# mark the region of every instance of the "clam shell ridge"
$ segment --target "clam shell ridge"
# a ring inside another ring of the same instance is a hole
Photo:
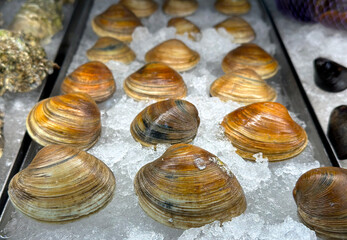
[[[184,100],[178,100],[170,99],[152,104],[139,113],[132,122],[130,128],[131,133],[135,140],[146,146],[154,146],[160,143],[167,143],[171,144],[180,143],[187,143],[192,141],[195,137],[200,123],[200,119],[198,115],[198,112],[195,106],[189,102]]]
[[[183,229],[202,226],[215,220],[226,221],[243,213],[246,208],[246,200],[241,186],[236,178],[216,156],[198,147],[187,144],[176,144],[167,149],[163,155],[154,161],[142,167],[135,176],[134,187],[141,207],[151,218],[167,226]]]
[[[249,4],[248,0],[216,0],[215,5],[216,10],[224,14],[229,15],[240,15],[248,13],[251,7],[250,2]]]
[[[293,191],[293,194],[297,207],[298,214],[303,222],[310,228],[314,230],[320,236],[330,239],[347,239],[347,197],[346,193],[347,179],[347,170],[342,168],[332,167],[320,167],[322,168],[313,169],[305,173],[299,178]]]
[[[85,150],[93,146],[99,138],[101,131],[101,123],[100,112],[94,100],[89,95],[82,93],[73,93],[49,98],[41,101],[35,105],[28,115],[26,122],[27,131],[33,140],[41,145],[46,146],[52,144],[65,144]]]
[[[193,40],[198,40],[201,35],[200,29],[193,23],[190,21],[182,17],[177,17],[169,20],[167,26],[170,27],[175,27],[176,30],[176,34],[181,35],[185,35],[183,34],[187,33],[189,38]]]
[[[167,14],[173,16],[181,17],[188,16],[194,13],[198,8],[198,2],[195,0],[166,0],[164,3],[163,7],[163,11]]]
[[[262,102],[260,103],[255,103],[239,108],[225,116],[221,124],[225,130],[225,134],[237,150],[235,151],[243,158],[249,160],[255,160],[253,155],[262,151],[264,157],[267,157],[269,161],[278,161],[291,158],[301,153],[307,145],[307,136],[305,130],[295,122],[291,118],[286,108],[281,104],[273,102]]]
[[[158,5],[155,1],[151,0],[121,0],[120,3],[127,7],[130,10],[138,17],[140,18],[145,17],[147,17],[151,15],[157,10],[158,6]]]
[[[186,96],[187,92],[187,88],[180,74],[173,69],[164,64],[160,63],[151,63],[147,64],[124,80],[124,90],[127,95],[137,100],[148,100],[152,99],[157,100],[162,100],[170,98],[182,98]]]
[[[253,41],[255,38],[255,33],[253,29],[249,23],[240,17],[233,16],[225,20],[214,26],[217,29],[221,28],[225,28],[226,31],[233,36],[233,42],[236,43],[247,43]]]
[[[81,150],[63,145],[50,145],[39,151],[29,166],[15,175],[10,182],[8,192],[11,201],[16,208],[28,216],[41,221],[56,222],[73,220],[97,211],[108,203],[112,198],[115,187],[115,178],[112,172],[103,162],[91,155]]]

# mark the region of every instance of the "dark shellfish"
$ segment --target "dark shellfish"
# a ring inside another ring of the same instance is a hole
[[[347,105],[342,105],[340,106],[335,108],[332,112],[330,116],[327,135],[339,159],[347,159]]]

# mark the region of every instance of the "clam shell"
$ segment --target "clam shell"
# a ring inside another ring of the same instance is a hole
[[[322,168],[313,169],[305,173],[299,178],[293,191],[293,194],[297,207],[298,214],[305,225],[312,229],[320,236],[329,239],[347,239],[347,196],[346,192],[347,180],[347,170],[342,168],[330,167],[320,167]]]
[[[172,16],[183,17],[188,16],[194,13],[198,8],[198,2],[195,0],[166,0],[164,3],[163,7],[163,11],[167,14]]]
[[[104,64],[100,62],[96,61],[92,61],[84,64],[80,66],[67,76],[62,83],[61,88],[61,93],[66,94],[76,92],[82,92],[87,94],[91,96],[96,102],[100,102],[104,101],[113,95],[116,89],[116,85],[112,73],[108,67]]]
[[[195,67],[198,63],[200,59],[200,55],[195,51],[191,49],[187,46],[181,41],[176,39],[172,39],[164,42],[156,46],[147,52],[145,56],[145,62],[161,62],[166,64],[177,71],[181,72],[183,71],[187,71]]]
[[[195,227],[199,227],[217,220],[222,222],[227,221],[234,217],[238,216],[244,212],[246,208],[246,199],[241,186],[236,178],[219,159],[219,158],[203,149],[189,144],[176,144],[167,149],[163,155],[154,161],[142,167],[138,172],[134,181],[134,187],[141,207],[151,218],[167,226],[184,229]]]
[[[249,160],[255,160],[253,155],[262,151],[264,157],[267,157],[269,161],[278,161],[291,158],[301,153],[307,145],[307,136],[305,130],[295,122],[292,119],[288,113],[287,109],[281,104],[273,102],[262,102],[260,103],[255,103],[239,108],[225,116],[221,124],[225,130],[225,134],[237,150],[236,151],[242,158]]]
[[[248,44],[243,44],[239,47],[232,50],[225,56],[222,62],[222,70],[226,73],[239,69],[244,68],[249,68],[253,70],[258,74],[264,79],[270,78],[276,74],[278,70],[278,64],[276,60],[270,55],[261,48],[255,44],[251,43],[246,43]]]
[[[73,94],[68,94],[45,99],[36,104],[30,112],[27,118],[26,123],[27,130],[32,139],[41,145],[46,146],[52,144],[65,144],[85,150],[93,146],[97,141],[100,135],[101,129],[101,125],[100,112],[94,100],[89,95],[82,93],[75,93]]]
[[[131,11],[121,4],[113,4],[104,12],[94,18],[92,22],[92,27],[94,31],[98,36],[103,37],[110,37],[118,39],[124,42],[132,42],[132,34],[136,27],[142,26],[141,21]]]
[[[148,100],[152,99],[157,100],[162,100],[170,98],[182,98],[186,96],[187,92],[187,88],[180,74],[173,69],[164,64],[160,63],[148,63],[140,69],[135,72],[125,79],[124,84],[124,90],[127,95],[139,101],[142,100]]]
[[[241,69],[229,73],[224,75],[213,82],[210,88],[210,92],[211,96],[220,98],[223,101],[227,101],[232,100],[244,104],[248,104],[258,102],[271,101],[275,101],[277,96],[275,90],[266,83],[257,73],[250,69]]]
[[[130,128],[131,133],[134,139],[145,146],[154,146],[160,143],[167,143],[171,144],[180,143],[189,143],[195,138],[200,123],[200,119],[196,107],[188,101],[182,100],[170,99],[152,104],[139,113],[132,122]]]
[[[217,30],[220,28],[224,28],[233,38],[233,42],[236,43],[247,43],[253,41],[255,38],[255,33],[253,29],[249,23],[240,17],[235,16],[227,19],[221,22],[214,26]]]
[[[248,13],[251,7],[250,2],[249,4],[248,0],[216,0],[215,5],[216,10],[224,14],[229,15],[240,15]]]
[[[97,40],[97,41],[92,48],[91,48],[86,52],[87,58],[91,61],[99,61],[105,63],[106,63],[111,60],[119,62],[126,64],[130,64],[136,57],[135,53],[124,43],[114,38],[108,37],[102,37]]]
[[[176,29],[176,34],[181,35],[183,35],[187,33],[189,38],[193,40],[198,40],[201,35],[200,29],[193,23],[190,21],[186,19],[181,17],[176,17],[178,18],[174,18],[170,19],[167,26],[170,27],[175,27]]]
[[[347,159],[347,105],[343,105],[336,107],[332,112],[329,119],[328,129],[327,134],[330,141],[339,159]]]
[[[158,6],[158,5],[155,1],[151,0],[121,0],[120,3],[122,4],[130,10],[139,18],[147,17],[151,15],[157,10]]]
[[[16,208],[28,216],[40,221],[57,222],[74,220],[92,213],[105,206],[112,198],[115,187],[115,178],[112,172],[103,162],[91,155],[83,151],[71,147],[60,145],[50,145],[39,151],[28,167],[15,175],[10,182],[8,193],[11,201]]]

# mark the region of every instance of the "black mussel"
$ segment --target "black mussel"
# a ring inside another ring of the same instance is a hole
[[[339,159],[344,160],[342,159],[347,159],[347,105],[342,105],[337,107],[332,111],[332,112],[330,116],[328,127],[328,137]]]

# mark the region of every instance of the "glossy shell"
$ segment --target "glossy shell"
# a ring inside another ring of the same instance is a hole
[[[347,180],[347,170],[342,168],[332,167],[323,167],[311,170],[305,173],[299,178],[293,191],[293,194],[297,207],[298,214],[305,225],[312,229],[320,236],[329,239],[347,239],[347,196],[346,192]]]
[[[0,111],[0,158],[2,157],[4,146],[4,140],[3,131],[4,117],[4,113]]]
[[[132,122],[130,128],[131,133],[134,139],[145,146],[154,146],[160,143],[167,143],[171,144],[182,143],[189,143],[195,138],[200,123],[200,119],[198,115],[198,112],[195,106],[189,102],[184,100],[178,100],[170,99],[152,104],[139,113]]]
[[[145,62],[161,62],[166,64],[174,69],[179,72],[183,71],[187,71],[195,67],[198,63],[200,59],[200,55],[195,51],[191,49],[187,46],[181,41],[176,39],[172,39],[164,42],[158,45],[147,52],[145,56]]]
[[[222,62],[222,68],[225,73],[228,73],[235,70],[243,68],[249,68],[253,70],[258,74],[264,79],[270,78],[276,74],[278,70],[278,64],[276,60],[270,55],[261,48],[255,44],[247,43],[248,44],[243,44],[239,47],[232,50],[225,56]]]
[[[39,151],[28,167],[21,171],[13,177],[10,183],[8,192],[11,201],[16,208],[28,216],[40,221],[57,222],[74,220],[92,213],[105,206],[112,198],[115,187],[115,179],[113,174],[109,168],[101,161],[93,156],[83,151],[71,147],[60,145],[50,145]]]
[[[164,3],[163,7],[163,11],[167,14],[173,16],[181,17],[188,16],[194,13],[198,8],[198,2],[195,0],[166,0]]]
[[[248,104],[258,102],[271,101],[275,101],[277,96],[275,90],[266,83],[257,73],[250,69],[241,69],[229,73],[222,76],[213,82],[210,88],[210,92],[211,96],[220,98],[222,101],[226,101],[230,100],[238,102],[244,104]]]
[[[27,118],[26,123],[27,130],[32,139],[41,145],[46,146],[52,144],[65,144],[85,150],[93,146],[97,141],[100,135],[101,127],[100,112],[97,105],[89,95],[82,93],[76,93],[72,94],[68,94],[45,99],[36,104],[30,112]]]
[[[132,34],[136,27],[142,26],[141,21],[131,11],[121,4],[115,4],[110,6],[107,10],[94,18],[92,22],[92,27],[94,31],[98,36],[103,37],[109,37],[116,38],[124,42],[132,42]]]
[[[262,151],[264,157],[267,157],[269,161],[278,161],[288,159],[294,157],[303,151],[307,144],[307,136],[305,130],[295,122],[292,119],[288,113],[287,109],[281,104],[273,102],[264,102],[260,103],[255,103],[237,109],[224,117],[222,124],[225,130],[225,134],[237,150],[236,151],[242,158],[249,160],[255,160],[253,155]]]
[[[232,41],[235,43],[247,43],[253,41],[255,38],[255,33],[253,29],[249,23],[240,17],[233,16],[221,22],[214,26],[217,29],[223,28],[231,35],[233,39]]]
[[[246,208],[246,200],[242,188],[233,173],[214,155],[201,148],[187,144],[177,144],[172,146],[160,157],[154,161],[142,167],[137,174],[134,181],[135,190],[141,207],[151,218],[165,225],[176,228],[185,229],[195,227],[199,227],[217,220],[222,222],[228,221],[244,212]]]
[[[128,96],[133,98],[138,101],[143,100],[162,100],[170,98],[182,98],[186,96],[187,92],[187,88],[180,74],[171,68],[164,64],[160,63],[148,63],[140,69],[135,72],[125,79],[123,87],[125,92]]]
[[[80,66],[67,76],[64,80],[61,86],[61,92],[64,94],[76,92],[82,92],[87,94],[91,96],[96,102],[100,102],[104,101],[113,95],[116,89],[116,85],[112,73],[106,65],[100,62],[96,61],[92,61],[84,64]]]
[[[124,43],[114,38],[108,37],[102,37],[97,40],[97,41],[92,48],[88,49],[86,54],[88,59],[91,61],[99,61],[105,63],[106,63],[111,60],[119,62],[126,64],[130,64],[136,57],[135,53]]]
[[[134,13],[138,18],[147,17],[151,15],[157,10],[158,6],[158,5],[155,1],[151,0],[121,0],[120,3],[122,4]]]
[[[329,119],[327,135],[339,159],[344,160],[342,159],[347,159],[347,105],[343,105],[336,107],[332,112]]]
[[[251,6],[248,0],[216,0],[215,5],[216,10],[224,14],[229,15],[240,15],[248,13],[251,7]]]
[[[181,17],[176,17],[178,18],[174,18],[170,19],[167,26],[170,27],[175,27],[176,29],[176,34],[181,35],[187,34],[189,38],[193,40],[197,40],[201,37],[201,33],[199,28],[193,23],[190,21],[186,19]]]

